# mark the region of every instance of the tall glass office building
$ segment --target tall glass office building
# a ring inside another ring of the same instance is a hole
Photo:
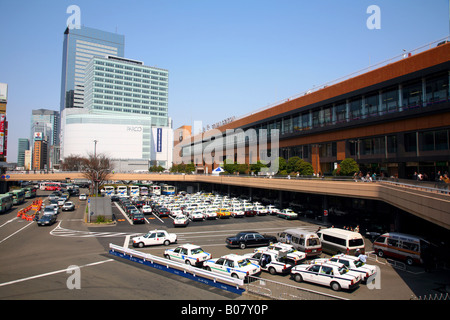
[[[107,114],[140,115],[144,118],[151,119],[151,126],[161,126],[165,127],[170,126],[168,116],[168,70],[146,66],[140,61],[110,56],[106,58],[98,57],[92,58],[85,69],[85,96],[84,107],[90,112],[98,114]]]
[[[124,57],[124,50],[125,40],[123,35],[108,32],[82,26],[80,29],[71,29],[67,28],[64,33],[62,68],[61,90],[60,111],[66,108],[83,108],[84,80],[84,74],[85,68],[88,63],[93,57],[98,56],[104,57],[109,55],[113,56]]]

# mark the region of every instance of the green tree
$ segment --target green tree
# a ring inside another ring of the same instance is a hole
[[[357,172],[359,172],[359,167],[355,160],[352,158],[347,158],[340,162],[338,169],[335,170],[335,174],[343,176],[350,176]]]
[[[312,164],[303,160],[297,162],[299,169],[298,171],[300,175],[307,176],[312,175],[314,172]]]
[[[251,164],[250,167],[250,171],[254,173],[254,174],[258,174],[261,170],[263,168],[268,167],[262,163],[258,160],[257,163]]]

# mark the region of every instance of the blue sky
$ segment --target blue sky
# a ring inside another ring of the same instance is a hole
[[[169,113],[174,123],[174,128],[201,120],[205,126],[233,116],[237,117],[377,63],[401,54],[403,50],[411,50],[449,35],[449,0],[319,0],[315,1],[293,0],[268,1],[264,0],[120,0],[71,1],[60,0],[12,1],[0,0],[0,81],[9,85],[7,112],[9,124],[8,149],[8,162],[14,162],[17,158],[18,138],[29,138],[31,110],[41,108],[59,110],[63,33],[70,14],[66,14],[67,7],[73,4],[80,6],[82,25],[125,35],[125,57],[142,61],[147,65],[169,69]],[[370,5],[378,5],[381,11],[381,30],[369,30],[365,24],[370,15],[366,11]]]

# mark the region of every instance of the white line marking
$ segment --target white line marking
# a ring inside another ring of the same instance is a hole
[[[42,274],[29,277],[21,279],[11,281],[3,283],[0,284],[0,287],[22,282],[39,278],[56,274],[66,272],[71,269],[61,269],[63,270],[59,270]],[[112,261],[114,261],[114,259],[107,259],[109,260],[105,260],[92,263],[84,265],[85,266],[80,266],[80,268],[98,265],[101,264]]]
[[[8,239],[14,235],[18,233],[29,226],[33,224],[35,222],[30,222],[30,223],[26,225],[20,229],[10,235],[2,240],[0,242],[1,243]]]

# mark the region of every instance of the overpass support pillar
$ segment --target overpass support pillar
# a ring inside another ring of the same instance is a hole
[[[278,194],[279,207],[280,209],[284,206],[282,206],[283,202],[283,192],[284,191],[280,190],[279,189]]]

